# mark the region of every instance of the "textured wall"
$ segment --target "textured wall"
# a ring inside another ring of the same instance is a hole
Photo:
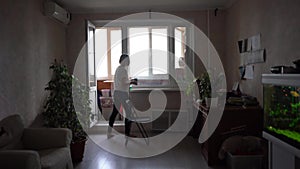
[[[51,74],[49,70],[49,65],[56,58],[60,60],[65,56],[65,27],[61,24],[43,15],[42,0],[2,0],[0,7],[0,81],[0,120],[8,115],[17,113],[22,115],[25,120],[26,126],[30,125],[37,115],[41,113],[46,94],[44,90],[46,83],[50,80]]]
[[[224,62],[227,76],[228,88],[231,88],[234,82],[239,80],[238,68],[240,63],[240,58],[237,47],[237,41],[240,39],[245,38],[261,33],[262,37],[261,38],[262,48],[265,48],[267,57],[265,63],[255,64],[254,73],[254,79],[250,80],[242,81],[242,88],[245,93],[258,97],[261,105],[263,104],[262,99],[263,91],[261,81],[261,74],[266,73],[270,73],[269,68],[276,65],[292,65],[292,61],[300,58],[300,20],[299,22],[300,14],[299,10],[300,4],[300,0],[285,0],[287,1],[279,0],[238,0],[233,6],[226,10],[226,30],[226,58]]]

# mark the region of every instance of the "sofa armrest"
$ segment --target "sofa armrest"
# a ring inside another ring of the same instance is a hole
[[[10,169],[41,169],[40,159],[39,155],[36,151],[26,150],[2,150],[4,151],[0,151],[0,164],[1,168]]]
[[[39,150],[52,148],[65,147],[69,147],[72,137],[72,131],[66,128],[26,128],[24,131],[22,139],[23,145],[25,149]]]

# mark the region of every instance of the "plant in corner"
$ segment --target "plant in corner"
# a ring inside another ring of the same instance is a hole
[[[45,90],[50,92],[45,104],[43,113],[45,126],[49,127],[64,128],[69,128],[72,132],[72,137],[71,150],[72,160],[75,162],[81,161],[83,157],[84,148],[87,137],[87,135],[83,129],[88,128],[91,117],[90,101],[88,97],[88,88],[85,86],[77,79],[73,76],[69,74],[67,68],[63,63],[58,63],[55,59],[55,62],[49,67],[53,72],[53,76],[46,86]]]

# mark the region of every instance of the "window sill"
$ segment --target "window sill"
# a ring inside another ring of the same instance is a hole
[[[176,87],[166,86],[135,86],[131,88],[130,92],[134,92],[147,91],[157,90],[168,91],[180,91],[180,89]]]

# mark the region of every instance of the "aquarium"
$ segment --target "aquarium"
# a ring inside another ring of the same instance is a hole
[[[300,96],[300,74],[264,74],[262,77],[263,87],[264,121],[264,131],[293,146],[300,149]]]

